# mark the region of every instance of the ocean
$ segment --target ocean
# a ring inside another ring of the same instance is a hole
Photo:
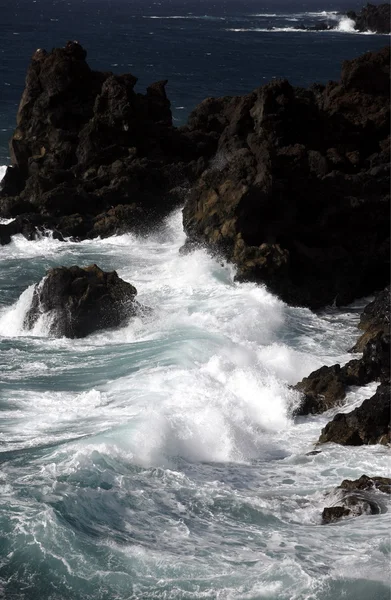
[[[390,600],[390,513],[363,516],[323,526],[320,513],[334,502],[333,490],[344,478],[390,474],[389,450],[383,446],[346,447],[330,444],[310,456],[321,430],[337,411],[292,420],[291,412],[299,397],[289,387],[323,364],[345,363],[356,337],[359,314],[369,299],[361,299],[345,309],[328,308],[319,313],[288,306],[260,285],[234,282],[235,268],[199,249],[185,256],[178,253],[185,240],[180,209],[175,211],[156,229],[145,236],[126,235],[80,242],[59,242],[48,235],[32,242],[18,236],[0,252],[0,597],[9,600],[260,600]],[[29,58],[37,47],[49,49],[76,38],[87,49],[92,68],[136,74],[140,92],[153,81],[167,78],[174,119],[181,126],[194,106],[205,97],[246,93],[275,77],[285,77],[301,87],[338,78],[342,61],[389,44],[389,36],[357,34],[341,12],[358,7],[354,2],[220,1],[164,1],[152,3],[118,0],[23,0],[0,3],[1,29],[0,165],[9,163],[7,143],[13,129]],[[40,319],[32,332],[22,328],[35,285],[50,267],[93,264],[114,271],[137,287],[139,301],[154,310],[149,318],[135,318],[120,329],[96,333],[81,341],[49,337],[47,320]],[[376,384],[351,389],[341,410],[348,412],[374,393]],[[336,24],[336,30],[322,32],[294,31],[296,24],[310,25],[325,20]]]

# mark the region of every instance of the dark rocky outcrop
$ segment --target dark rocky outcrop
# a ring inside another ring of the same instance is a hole
[[[363,351],[362,357],[350,361],[342,367],[338,364],[329,367],[325,365],[311,374],[293,387],[303,393],[301,405],[294,411],[299,415],[321,413],[342,403],[350,386],[363,386],[374,381],[381,383],[373,397],[363,402],[362,406],[347,414],[337,414],[323,431],[320,438],[320,442],[331,441],[344,444],[387,443],[389,430],[391,405],[389,392],[390,372],[390,286],[376,295],[375,299],[365,307],[360,319],[359,328],[365,331],[352,350]]]
[[[348,413],[339,413],[326,426],[322,431],[319,439],[319,443],[332,442],[344,445],[383,444],[387,444],[391,442],[390,419],[390,409],[391,405],[390,400],[391,388],[389,383],[382,383],[377,389],[375,395],[368,399],[364,400],[361,406]]]
[[[371,478],[363,474],[358,480],[344,480],[341,485],[334,492],[337,504],[330,507],[325,507],[322,513],[322,520],[324,524],[334,523],[344,517],[350,517],[359,516],[365,514],[378,514],[386,511],[386,507],[379,492],[387,494],[391,494],[391,479],[383,477],[375,477]]]
[[[360,318],[359,328],[364,332],[351,350],[353,352],[361,352],[369,341],[374,340],[379,336],[382,337],[390,335],[390,317],[391,301],[390,286],[387,286],[383,291],[378,293],[373,301],[366,306]]]
[[[148,229],[183,201],[186,189],[192,189],[184,210],[184,223],[188,238],[187,249],[203,242],[238,265],[237,279],[263,282],[289,303],[317,308],[333,302],[342,305],[382,287],[388,282],[389,258],[389,48],[344,63],[340,82],[306,89],[294,88],[286,81],[274,81],[243,97],[207,99],[191,114],[187,126],[177,129],[173,126],[164,81],[151,85],[143,95],[135,91],[136,78],[130,74],[118,75],[90,70],[85,51],[78,42],[70,42],[63,48],[36,51],[30,64],[17,118],[17,126],[10,143],[12,166],[7,170],[0,193],[0,216],[20,219],[1,231],[0,240],[6,244],[15,231],[32,237],[35,231],[54,230],[59,239],[70,236],[78,239]]]
[[[27,74],[26,85],[17,114],[17,127],[10,142],[11,166],[5,174],[0,195],[0,214],[4,217],[35,214],[35,224],[60,231],[64,236],[86,237],[107,236],[125,229],[138,230],[149,227],[183,201],[183,190],[203,167],[203,160],[197,146],[172,125],[170,106],[165,90],[165,81],[152,84],[144,95],[133,91],[137,80],[132,74],[117,75],[92,71],[86,61],[86,52],[78,42],[69,42],[64,48],[57,48],[49,53],[41,49],[35,52]],[[117,212],[117,205],[124,207]],[[9,238],[3,236],[3,244]]]
[[[391,31],[391,15],[390,4],[374,5],[369,3],[358,13],[350,10],[346,15],[355,22],[355,29],[362,32],[371,32],[383,34],[389,34]]]
[[[292,87],[287,81],[274,81],[243,97],[209,99],[201,104],[189,118],[189,129],[212,131],[218,136],[218,147],[214,158],[189,194],[183,213],[189,248],[201,242],[236,264],[238,280],[250,280],[264,283],[288,303],[316,308],[335,302],[339,306],[387,285],[389,274],[389,48],[343,63],[340,83],[330,82],[326,87],[318,85],[306,90]]]
[[[78,338],[84,337],[97,330],[117,327],[124,324],[130,317],[138,314],[141,307],[135,300],[137,292],[135,287],[119,278],[116,272],[104,272],[96,264],[83,268],[76,266],[68,267],[60,267],[49,270],[43,281],[35,287],[32,303],[25,319],[25,327],[30,330],[42,314],[50,313],[50,335]]]

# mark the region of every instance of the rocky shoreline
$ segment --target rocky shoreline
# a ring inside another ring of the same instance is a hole
[[[373,5],[369,3],[358,12],[349,11],[345,14],[341,13],[340,17],[345,17],[351,21],[356,31],[363,33],[390,34],[391,30],[391,9],[390,4]],[[327,21],[323,21],[313,26],[307,26],[301,23],[294,27],[294,29],[312,31],[327,31],[338,30],[339,26],[332,22]]]
[[[183,221],[187,239],[183,253],[201,245],[236,265],[238,281],[254,281],[265,285],[289,304],[318,309],[331,304],[341,307],[362,296],[378,292],[361,317],[360,328],[363,332],[352,351],[363,353],[343,366],[322,367],[294,386],[303,396],[297,415],[321,413],[342,403],[350,386],[361,386],[378,381],[376,394],[350,413],[338,413],[321,432],[319,443],[332,442],[347,445],[390,443],[390,297],[389,277],[390,259],[389,230],[390,170],[389,47],[343,63],[340,81],[305,89],[292,87],[287,80],[273,81],[242,97],[208,98],[193,111],[186,126],[174,128],[164,81],[152,84],[143,95],[133,90],[137,80],[132,74],[119,75],[92,71],[86,61],[86,52],[78,42],[70,42],[48,53],[40,48],[33,55],[17,117],[17,127],[10,142],[12,165],[7,169],[0,193],[0,217],[14,220],[0,226],[0,244],[8,244],[16,233],[32,239],[49,228],[58,240],[104,237],[125,232],[144,232],[157,224],[176,207],[183,205]],[[54,313],[51,334],[79,338],[101,328],[115,327],[144,309],[135,301],[136,289],[113,273],[105,273],[95,266],[52,269],[35,291],[25,326],[32,328],[42,313]],[[326,523],[351,513],[353,509],[345,504],[323,516]]]

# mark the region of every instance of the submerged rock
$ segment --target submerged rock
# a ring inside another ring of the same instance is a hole
[[[359,479],[355,480],[349,480],[347,479],[342,482],[339,488],[350,492],[356,490],[378,490],[382,492],[387,494],[391,494],[391,479],[386,477],[369,477],[363,474]]]
[[[191,243],[201,242],[237,265],[237,279],[264,283],[288,303],[316,308],[330,304],[343,305],[384,286],[389,278],[389,78],[390,51],[385,48],[344,63],[340,82],[304,89],[292,87],[287,81],[273,81],[246,96],[205,100],[189,118],[189,128],[202,127],[218,136],[218,145],[215,157],[189,194],[183,212],[184,228]]]
[[[344,517],[350,517],[359,516],[365,514],[378,514],[386,511],[386,508],[379,493],[391,494],[391,479],[383,477],[375,477],[371,478],[363,474],[358,480],[344,480],[340,486],[334,490],[338,504],[329,507],[325,507],[322,513],[322,523],[327,524],[332,523],[337,521]]]
[[[387,34],[391,32],[391,8],[389,3],[377,5],[370,4],[368,3],[358,14],[353,11],[348,11],[347,16],[355,22],[355,29],[362,32],[372,32],[376,33]]]
[[[50,318],[49,332],[51,335],[78,338],[84,337],[98,330],[121,326],[132,316],[137,314],[140,307],[135,300],[137,292],[135,287],[119,278],[116,272],[104,272],[96,264],[83,268],[76,266],[50,269],[43,281],[35,287],[31,306],[25,318],[25,327],[31,329],[41,315],[47,313]]]

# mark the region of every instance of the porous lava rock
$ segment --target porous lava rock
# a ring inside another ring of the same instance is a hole
[[[344,480],[340,486],[334,490],[333,494],[336,498],[337,503],[330,507],[325,507],[322,513],[322,520],[323,524],[327,524],[335,522],[339,520],[343,517],[348,517],[359,516],[365,514],[377,514],[387,511],[386,507],[379,492],[386,494],[391,494],[391,479],[384,477],[375,477],[371,478],[363,474],[358,480]]]
[[[115,271],[111,272],[104,272],[96,264],[83,268],[77,266],[53,268],[49,270],[43,281],[35,286],[31,306],[25,317],[25,328],[31,329],[42,314],[48,314],[49,320],[49,333],[54,336],[74,338],[81,338],[99,330],[121,326],[131,317],[139,313],[140,307],[135,299],[138,290],[132,285],[122,280]]]
[[[133,90],[138,79],[131,74],[116,75],[110,72],[98,72],[91,69],[86,61],[86,52],[78,42],[68,42],[64,48],[56,48],[49,53],[42,49],[35,51],[27,73],[26,83],[17,114],[17,127],[10,141],[11,166],[7,170],[1,185],[0,200],[0,216],[8,217],[36,215],[35,222],[44,228],[56,229],[65,236],[80,238],[111,235],[126,228],[138,231],[150,227],[183,201],[184,192],[196,175],[203,167],[203,160],[197,145],[172,125],[170,104],[165,91],[166,81],[157,82],[148,87],[144,95]],[[208,134],[197,135],[193,132],[191,138],[208,139]],[[115,208],[119,205],[127,207],[117,214]],[[127,217],[126,222],[121,218],[125,210]],[[202,145],[203,153],[208,144]],[[9,238],[3,236],[3,244]]]
[[[379,4],[381,5],[374,5],[369,3],[358,13],[350,10],[346,15],[355,22],[355,29],[362,32],[371,32],[383,34],[389,34],[391,31],[391,8],[389,3]]]
[[[217,150],[208,167],[190,191],[183,212],[184,227],[188,237],[187,248],[202,244],[233,262],[237,267],[237,280],[262,282],[289,304],[318,308],[330,304],[343,305],[385,286],[389,278],[389,79],[390,50],[386,48],[343,63],[340,81],[305,89],[292,87],[287,80],[275,80],[244,96],[205,100],[190,116],[188,129],[203,130],[218,136]]]

